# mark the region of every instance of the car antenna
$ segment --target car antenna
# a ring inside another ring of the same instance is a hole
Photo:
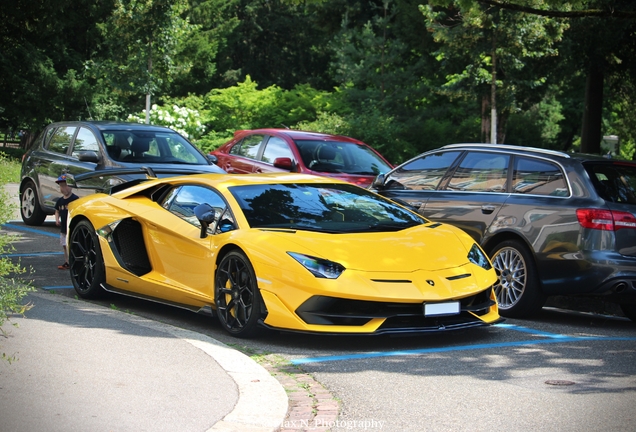
[[[85,96],[84,97],[85,103],[86,105],[90,120],[93,120],[92,113],[91,115],[90,109]]]
[[[286,125],[281,123],[281,124],[285,129],[289,129],[291,128]]]

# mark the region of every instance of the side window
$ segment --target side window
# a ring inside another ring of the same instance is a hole
[[[200,204],[207,203],[215,209],[216,215],[216,221],[220,220],[221,216],[229,221],[234,222],[224,200],[218,193],[211,189],[202,186],[194,185],[185,185],[169,193],[161,205],[172,213],[198,228],[202,227],[199,222],[194,213],[194,208]],[[210,231],[210,234],[214,233]]]
[[[49,141],[47,146],[47,150],[57,153],[62,154],[67,154],[71,143],[71,140],[76,131],[76,127],[60,127],[54,132]]]
[[[159,157],[161,156],[161,153],[156,138],[151,140],[150,139],[148,151],[146,153],[147,155]]]
[[[461,152],[458,151],[443,152],[430,154],[412,161],[401,168],[395,171],[386,179],[385,184],[388,189],[425,190],[435,190],[448,169],[457,158]]]
[[[276,137],[270,137],[266,145],[264,152],[262,156],[262,161],[273,164],[276,158],[284,157],[293,158],[293,155],[288,145],[283,139]]]
[[[77,152],[82,151],[94,151],[99,152],[99,146],[96,138],[93,133],[89,130],[85,128],[81,127],[79,130],[74,142],[73,151],[73,156],[77,156]]]
[[[186,144],[172,137],[160,138],[165,140],[165,142],[168,148],[169,156],[183,162],[192,163],[200,163],[195,156],[193,150],[186,147]],[[156,138],[159,139],[159,136]]]
[[[498,153],[476,152],[469,152],[459,164],[448,184],[445,190],[480,192],[505,192],[507,187],[507,179],[510,156]]]
[[[515,157],[513,176],[513,192],[517,193],[537,195],[562,196],[569,196],[569,191],[563,174],[558,165],[547,161],[521,157]]]
[[[260,145],[263,140],[264,136],[262,135],[252,135],[243,139],[239,144],[232,147],[231,153],[241,156],[253,159],[256,159],[259,149]]]

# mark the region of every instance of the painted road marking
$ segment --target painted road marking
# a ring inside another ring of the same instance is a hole
[[[43,235],[58,238],[60,237],[59,231],[58,233],[53,233],[46,231],[40,230],[19,225],[9,224],[8,223],[3,225],[2,224],[2,228],[7,228],[5,229],[13,230],[29,232]]]
[[[587,337],[575,337],[545,332],[514,325],[504,324],[497,324],[495,326],[510,330],[518,331],[544,337],[546,339],[539,339],[497,343],[468,345],[451,347],[430,348],[411,350],[405,350],[382,352],[374,352],[345,355],[316,357],[296,359],[291,360],[291,363],[298,365],[303,364],[335,361],[365,359],[372,358],[402,356],[449,352],[512,347],[532,345],[592,341],[636,341],[636,337],[609,337],[603,336]]]
[[[63,255],[63,252],[40,252],[38,253],[20,253],[4,254],[0,254],[0,257],[5,257],[9,258],[16,257],[31,257],[38,256],[59,255]]]

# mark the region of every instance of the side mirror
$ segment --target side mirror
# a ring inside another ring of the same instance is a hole
[[[218,160],[217,156],[212,154],[211,154],[206,155],[206,156],[209,162],[210,162],[215,165],[218,165]]]
[[[194,208],[194,213],[201,225],[200,238],[207,238],[207,230],[210,224],[214,222],[216,217],[216,212],[214,208],[206,203],[204,203],[199,205]]]
[[[292,171],[295,169],[295,163],[288,157],[281,157],[275,159],[273,165],[277,168]]]
[[[99,163],[100,159],[100,154],[99,156],[98,152],[92,151],[77,151],[79,152],[74,152],[79,161],[86,162],[88,162]]]
[[[384,189],[385,178],[385,174],[381,173],[375,177],[371,185],[372,190],[373,189],[380,190]]]

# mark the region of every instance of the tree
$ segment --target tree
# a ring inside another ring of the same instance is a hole
[[[83,72],[83,64],[100,43],[100,35],[93,23],[105,19],[113,5],[110,1],[60,0],[55,3],[55,13],[52,13],[50,1],[42,0],[14,0],[4,2],[0,8],[0,47],[0,127],[5,128],[38,130],[43,125],[54,120],[75,119],[88,117],[86,100],[90,101],[93,91]]]
[[[532,15],[511,13],[499,8],[492,7],[484,8],[477,3],[461,2],[459,7],[453,3],[443,2],[447,7],[422,6],[421,10],[436,41],[441,43],[436,54],[447,77],[444,87],[448,92],[468,98],[476,97],[481,100],[482,130],[482,141],[501,142],[505,140],[505,126],[509,115],[519,109],[526,109],[540,101],[547,90],[546,81],[548,70],[543,67],[547,58],[557,55],[556,44],[561,39],[566,26],[558,20]]]
[[[581,151],[591,153],[599,153],[602,133],[602,108],[604,101],[604,89],[606,80],[614,81],[611,85],[617,86],[617,81],[612,79],[617,75],[632,82],[636,82],[636,68],[634,62],[636,47],[633,35],[636,30],[636,11],[632,0],[597,0],[593,1],[579,0],[565,3],[559,0],[546,0],[541,2],[534,0],[503,1],[497,0],[461,0],[459,3],[463,9],[475,8],[477,4],[493,6],[522,14],[567,19],[572,31],[567,36],[572,38],[570,55],[565,61],[578,64],[587,76],[585,87],[585,99],[582,116],[581,135]]]
[[[105,73],[109,78],[112,85],[124,95],[145,95],[146,122],[148,122],[152,95],[164,88],[178,75],[187,73],[192,65],[181,56],[181,62],[176,61],[183,41],[187,39],[197,27],[189,23],[188,18],[182,18],[188,6],[187,0],[115,0],[114,10],[106,22],[98,25],[108,47],[108,56],[90,64],[96,74]]]

